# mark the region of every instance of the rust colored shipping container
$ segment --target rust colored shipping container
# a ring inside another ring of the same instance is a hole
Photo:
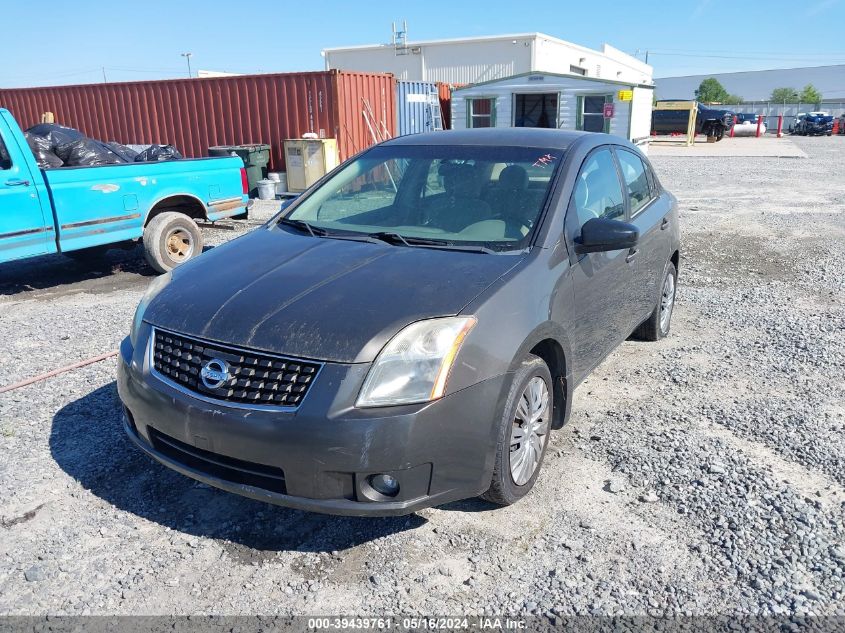
[[[0,90],[0,106],[9,109],[24,129],[41,121],[42,112],[55,112],[56,122],[79,129],[93,138],[132,144],[173,144],[187,157],[207,156],[209,147],[220,145],[265,143],[271,146],[270,170],[284,170],[283,140],[299,137],[308,132],[337,140],[341,161],[375,143],[363,114],[365,107],[374,113],[379,139],[396,135],[394,77],[388,74],[372,74],[330,70],[317,72],[255,75],[213,78],[152,81]]]
[[[438,93],[444,129],[451,129],[451,91],[455,89],[463,87],[468,84],[453,84],[438,82]]]

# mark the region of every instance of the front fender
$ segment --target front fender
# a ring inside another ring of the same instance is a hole
[[[465,309],[462,314],[474,314],[479,322],[465,340],[449,378],[448,391],[453,392],[491,378],[506,375],[502,388],[506,395],[511,386],[511,379],[522,360],[534,349],[550,365],[555,381],[556,400],[562,408],[556,411],[556,426],[560,426],[568,414],[574,382],[572,373],[570,341],[563,325],[558,320],[559,307],[571,301],[571,289],[568,277],[568,260],[554,260],[546,249],[536,249],[533,255],[509,272]]]

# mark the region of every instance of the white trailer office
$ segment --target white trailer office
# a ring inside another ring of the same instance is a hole
[[[486,127],[542,127],[610,133],[628,139],[645,148],[650,137],[653,85],[548,73],[525,73],[453,90],[452,95],[452,128],[459,129]]]

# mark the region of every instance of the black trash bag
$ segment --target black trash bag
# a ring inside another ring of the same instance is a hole
[[[57,156],[64,161],[65,166],[93,166],[115,164],[121,164],[126,162],[103,142],[88,138],[83,139],[61,145],[54,150]]]
[[[125,162],[134,162],[138,154],[138,152],[125,145],[122,144],[115,141],[111,141],[104,144]]]
[[[41,123],[33,126],[27,129],[26,133],[45,138],[49,141],[51,150],[55,151],[57,146],[81,140],[85,138],[84,134],[76,129],[53,123]]]
[[[162,161],[179,159],[183,158],[182,154],[172,145],[165,145],[163,146],[154,144],[141,152],[135,157],[135,162],[141,162]]]
[[[51,149],[49,139],[45,137],[34,135],[27,131],[24,135],[40,169],[49,169],[63,166],[63,161]]]

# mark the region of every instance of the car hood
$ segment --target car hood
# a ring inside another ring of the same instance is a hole
[[[525,255],[500,255],[395,246],[297,235],[280,228],[264,228],[216,248],[175,270],[171,281],[148,306],[143,319],[162,329],[241,347],[318,360],[350,363],[372,361],[386,342],[405,325],[421,319],[459,314],[463,307],[518,263]]]

